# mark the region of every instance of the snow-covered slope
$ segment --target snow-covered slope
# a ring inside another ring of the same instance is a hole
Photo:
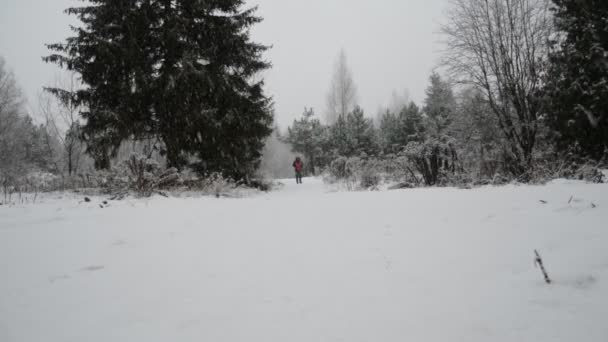
[[[84,204],[76,198],[61,199],[45,198],[43,203],[12,207],[0,206],[0,342],[38,341],[211,341],[215,342],[324,341],[535,341],[608,341],[608,186],[559,181],[546,186],[490,187],[472,190],[428,189],[376,192],[328,192],[319,180],[305,179],[303,186],[287,181],[283,190],[242,199],[211,198],[127,200],[100,209],[100,198]],[[533,262],[533,249],[539,249],[554,284],[547,286]]]

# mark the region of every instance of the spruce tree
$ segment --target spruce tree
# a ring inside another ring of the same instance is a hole
[[[321,124],[318,118],[316,118],[312,108],[308,109],[305,108],[304,112],[300,120],[294,120],[292,126],[288,128],[288,132],[286,140],[291,146],[293,151],[304,155],[306,169],[313,174],[315,173],[315,168],[324,166],[326,161],[325,155],[326,153],[323,148],[326,142],[325,129]]]
[[[453,121],[456,107],[456,102],[451,87],[448,82],[443,81],[437,73],[433,73],[430,77],[430,84],[426,91],[425,105],[423,110],[430,122],[430,130],[434,135],[438,137],[446,133],[446,131]]]
[[[170,166],[182,167],[190,164],[202,173],[217,172],[240,178],[251,174],[259,162],[265,138],[271,133],[272,115],[270,99],[263,94],[263,81],[254,81],[254,77],[271,65],[261,58],[267,47],[250,41],[249,29],[262,19],[254,15],[255,8],[243,9],[244,0],[205,0],[197,1],[175,0],[150,0],[128,1],[90,0],[85,6],[70,8],[66,11],[78,17],[83,27],[73,28],[75,35],[62,43],[47,45],[54,53],[44,59],[80,74],[85,88],[73,93],[60,89],[51,89],[57,96],[71,96],[75,102],[87,109],[82,114],[86,122],[82,129],[89,153],[95,158],[97,167],[108,167],[110,159],[123,141],[130,139],[156,139]]]
[[[383,153],[387,154],[399,152],[400,148],[397,144],[398,139],[399,135],[399,121],[397,117],[394,113],[387,109],[381,117],[379,130],[380,142]]]
[[[548,123],[558,134],[557,138],[558,146],[565,151],[577,146],[581,154],[600,159],[608,145],[608,3],[604,0],[553,0],[555,7],[555,25],[558,33],[553,43],[553,49],[550,55],[549,64],[544,92],[547,103],[545,110]]]
[[[411,142],[423,142],[426,136],[426,130],[424,118],[420,109],[413,101],[401,109],[398,116],[388,111],[381,117],[380,130],[381,140],[383,147],[385,153],[399,153]]]
[[[399,129],[400,133],[397,144],[401,146],[405,146],[411,142],[420,142],[424,141],[426,134],[426,130],[423,117],[420,109],[413,101],[409,105],[403,108],[399,115]]]
[[[348,128],[346,115],[339,115],[335,122],[330,126],[329,131],[330,132],[329,143],[333,151],[334,157],[343,156],[351,156],[351,147],[353,143],[350,136],[348,132]]]
[[[350,138],[350,150],[348,155],[353,156],[359,156],[363,154],[368,155],[375,155],[378,150],[376,135],[373,123],[371,119],[365,117],[362,108],[357,105],[352,112],[348,114],[346,123],[347,129],[347,133]]]

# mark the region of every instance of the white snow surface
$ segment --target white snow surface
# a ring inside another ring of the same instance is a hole
[[[106,209],[98,207],[103,198],[94,198],[89,204],[74,196],[45,196],[34,204],[0,207],[0,342],[159,341],[261,342],[358,341],[535,341],[608,341],[608,185],[558,181],[545,186],[521,186],[487,187],[471,190],[436,188],[373,192],[331,192],[317,179],[305,179],[302,186],[289,179],[281,190],[242,198],[155,198],[114,201]],[[537,248],[554,283],[547,286],[532,258]]]

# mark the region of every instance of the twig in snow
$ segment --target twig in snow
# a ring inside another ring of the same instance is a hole
[[[155,191],[155,193],[163,197],[168,198],[169,198],[169,195],[161,191],[157,191],[159,190]]]
[[[574,197],[573,195],[572,195],[569,200],[568,203],[569,205],[571,203]]]
[[[591,203],[592,208],[596,208],[597,206],[593,203]]]
[[[548,202],[544,200],[538,200],[543,204],[547,204]]]
[[[537,250],[535,250],[535,263],[541,270],[543,274],[545,281],[547,284],[551,284],[551,280],[548,275],[546,271],[541,257]]]

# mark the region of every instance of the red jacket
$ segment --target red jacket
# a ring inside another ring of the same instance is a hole
[[[293,166],[294,167],[296,172],[301,172],[303,168],[303,163],[300,161],[296,161],[298,160],[294,161]]]

